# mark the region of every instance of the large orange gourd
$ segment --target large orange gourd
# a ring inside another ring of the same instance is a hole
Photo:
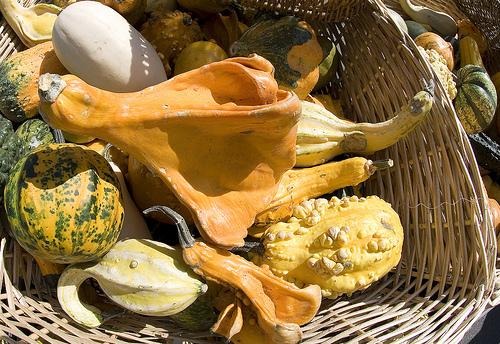
[[[222,247],[242,246],[246,235],[257,214],[266,208],[275,194],[282,174],[294,166],[297,122],[301,113],[301,103],[294,93],[278,89],[271,63],[256,54],[247,58],[234,58],[214,63],[179,75],[162,83],[134,93],[114,93],[94,88],[75,76],[43,75],[38,86],[41,98],[40,112],[53,127],[100,138],[127,152],[156,172],[190,210],[197,226],[204,238]]]

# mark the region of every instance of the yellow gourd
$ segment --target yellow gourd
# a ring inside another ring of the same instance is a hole
[[[274,274],[301,287],[309,284],[321,286],[323,297],[333,298],[365,288],[389,272],[400,261],[403,241],[403,229],[399,216],[388,203],[376,196],[361,198],[353,196],[340,199],[336,197],[330,199],[320,198],[306,201],[293,209],[293,217],[286,222],[280,222],[269,227],[264,233],[262,240],[265,249],[263,255],[254,257],[255,264],[267,264]]]
[[[253,227],[249,229],[249,233],[253,236],[260,237],[265,227],[280,221],[286,221],[292,216],[293,208],[298,205],[303,201],[331,193],[346,186],[355,186],[365,181],[374,174],[376,170],[387,168],[392,166],[392,160],[385,160],[374,162],[362,157],[354,157],[338,161],[333,161],[315,166],[302,168],[297,168],[290,170],[285,174],[280,182],[278,190],[272,201],[269,205],[266,210],[258,214]]]
[[[67,314],[77,322],[89,327],[97,327],[112,316],[122,312],[116,312],[108,313],[81,300],[78,292],[83,282],[90,278],[95,279],[106,295],[116,304],[123,308],[138,314],[161,316],[174,314],[183,310],[195,301],[198,296],[206,292],[208,286],[182,261],[182,251],[177,247],[171,247],[159,242],[143,239],[125,239],[117,242],[101,259],[83,264],[74,264],[67,267],[60,276],[57,289],[57,294],[60,305]]]
[[[478,44],[474,38],[470,36],[466,36],[461,38],[459,42],[460,64],[461,68],[469,64],[476,65],[481,67],[486,70],[481,55]]]
[[[210,63],[224,60],[228,57],[225,51],[216,43],[209,41],[198,41],[190,44],[182,50],[176,60],[174,70],[174,76],[203,66]]]
[[[163,62],[166,74],[169,78],[172,74],[178,57],[182,50],[194,42],[201,41],[203,37],[200,26],[197,20],[191,14],[180,10],[168,11],[160,7],[149,13],[146,21],[141,27],[140,32],[152,45],[157,52]]]

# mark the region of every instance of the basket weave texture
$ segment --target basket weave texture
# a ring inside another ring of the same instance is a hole
[[[364,290],[347,297],[324,301],[322,307],[313,321],[303,327],[304,343],[458,343],[469,328],[492,303],[496,278],[496,240],[477,164],[465,133],[441,84],[412,40],[396,26],[385,10],[392,5],[372,0],[360,3],[340,15],[330,11],[326,1],[243,1],[248,5],[288,13],[293,12],[308,19],[320,34],[329,36],[336,44],[341,55],[340,66],[336,80],[322,90],[341,98],[346,116],[354,121],[377,122],[393,117],[408,100],[432,80],[435,84],[435,102],[428,119],[407,137],[391,147],[375,154],[372,159],[393,159],[395,167],[375,173],[364,185],[365,194],[376,195],[389,202],[400,215],[405,232],[405,238],[401,263],[381,280]],[[0,229],[1,251],[0,338],[8,342],[38,343],[42,341],[53,343],[164,343],[168,338],[198,343],[223,342],[222,338],[206,333],[189,333],[176,326],[166,318],[141,316],[132,314],[112,319],[97,329],[87,329],[72,322],[60,308],[54,291],[46,287],[35,262],[9,235],[5,227]],[[23,47],[5,22],[0,22],[2,58]]]

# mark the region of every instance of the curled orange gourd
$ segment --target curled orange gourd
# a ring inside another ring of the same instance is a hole
[[[257,55],[246,58],[234,58],[210,64],[179,75],[164,82],[135,93],[114,93],[93,87],[74,76],[43,75],[39,83],[39,91],[41,99],[40,110],[47,121],[53,126],[70,132],[89,135],[102,139],[133,156],[156,172],[190,211],[200,232],[205,239],[222,247],[242,246],[246,235],[256,216],[271,202],[283,174],[294,166],[297,124],[301,113],[301,103],[293,92],[279,90],[273,75],[273,67],[269,61]]]

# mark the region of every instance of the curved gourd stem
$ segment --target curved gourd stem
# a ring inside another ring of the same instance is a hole
[[[146,215],[152,212],[158,211],[165,215],[170,217],[174,223],[178,230],[178,235],[180,244],[183,249],[191,247],[195,244],[195,240],[196,241],[190,233],[189,229],[185,220],[182,216],[170,208],[165,206],[153,206],[146,209],[142,213]]]

